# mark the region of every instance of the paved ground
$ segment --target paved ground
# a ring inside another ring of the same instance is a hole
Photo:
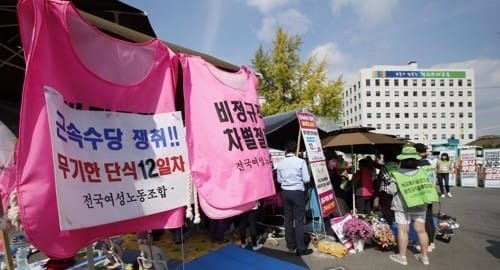
[[[425,266],[414,259],[412,251],[408,251],[408,265],[404,266],[390,261],[388,257],[393,252],[383,252],[372,249],[366,249],[362,253],[349,255],[341,259],[315,251],[312,255],[300,257],[287,253],[285,244],[281,241],[278,246],[266,245],[260,252],[267,255],[315,270],[337,269],[356,270],[368,269],[372,270],[383,269],[452,269],[456,270],[465,269],[500,269],[500,189],[464,188],[452,188],[453,198],[444,198],[442,202],[442,213],[455,217],[460,225],[459,229],[454,230],[455,234],[450,243],[436,241],[436,249],[429,254],[431,266]]]

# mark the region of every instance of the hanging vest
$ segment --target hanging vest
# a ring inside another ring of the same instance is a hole
[[[20,0],[17,7],[22,41],[26,62],[26,73],[22,98],[19,134],[19,146],[17,158],[17,180],[18,198],[23,228],[30,242],[48,256],[52,258],[66,258],[74,256],[79,250],[97,240],[115,235],[161,228],[174,228],[182,226],[184,221],[184,207],[165,212],[118,222],[83,229],[64,231],[59,230],[58,211],[54,178],[54,163],[51,157],[51,141],[44,92],[44,87],[49,86],[57,90],[63,96],[66,103],[75,109],[88,110],[104,110],[148,114],[162,113],[175,111],[173,79],[171,64],[173,53],[159,40],[155,39],[145,43],[138,44],[115,39],[100,32],[86,21],[77,11],[71,1],[49,0]]]
[[[181,55],[179,57],[182,66],[186,127],[186,132],[192,176],[200,198],[200,205],[210,218],[223,218],[251,210],[255,205],[255,201],[275,194],[275,187],[272,175],[271,161],[264,131],[264,126],[257,95],[257,77],[244,65],[238,72],[232,73],[221,70],[197,56]]]
[[[403,201],[408,208],[419,206],[434,202],[439,202],[439,197],[437,192],[433,184],[429,181],[427,173],[423,169],[418,169],[416,174],[411,176],[406,175],[397,171],[393,171],[392,174],[396,180],[397,185]]]

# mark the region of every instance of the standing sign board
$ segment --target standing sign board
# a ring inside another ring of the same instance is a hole
[[[485,149],[483,155],[484,153],[484,177],[483,175],[484,183],[484,188],[500,188],[500,149]]]
[[[322,148],[321,142],[315,120],[313,114],[302,112],[297,112],[297,117],[305,145],[308,158],[317,191],[319,204],[321,207],[321,212],[324,217],[330,215],[335,210],[335,196],[332,187],[327,168],[324,154]]]
[[[478,187],[478,170],[476,156],[476,149],[462,149],[460,152],[460,166],[461,186],[466,187]]]

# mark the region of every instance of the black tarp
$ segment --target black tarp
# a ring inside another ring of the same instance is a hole
[[[284,146],[287,141],[293,141],[297,142],[298,137],[300,130],[299,123],[297,117],[297,112],[303,109],[298,109],[296,110],[287,112],[264,117],[265,131],[266,136],[269,148],[284,150]],[[320,139],[326,137],[329,133],[325,130],[319,127],[318,126],[318,131]],[[305,149],[304,144],[302,139],[301,142],[301,150]]]

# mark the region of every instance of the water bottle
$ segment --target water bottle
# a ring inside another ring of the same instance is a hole
[[[24,248],[18,248],[17,252],[16,253],[16,270],[28,270],[30,269],[27,258],[28,254],[28,249]]]

